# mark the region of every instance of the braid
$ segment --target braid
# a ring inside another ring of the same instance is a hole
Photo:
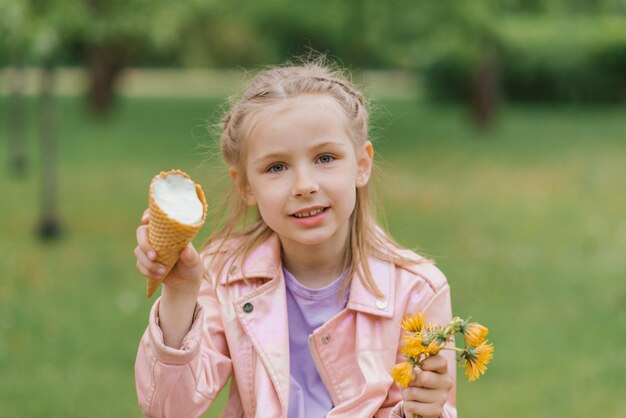
[[[318,81],[332,83],[338,85],[348,94],[354,97],[360,105],[364,105],[364,96],[359,92],[351,86],[348,85],[340,80],[336,79],[330,79],[323,77],[316,77],[312,77]]]

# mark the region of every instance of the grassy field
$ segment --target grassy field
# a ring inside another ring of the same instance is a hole
[[[626,344],[626,107],[553,107],[509,106],[502,109],[498,124],[486,135],[473,131],[462,108],[431,105],[417,101],[389,100],[377,103],[373,131],[380,171],[378,200],[386,211],[389,228],[399,241],[435,259],[452,284],[454,312],[489,325],[496,355],[488,372],[478,383],[468,384],[462,376],[458,381],[458,406],[461,417],[621,417],[626,413],[626,358],[622,344]],[[183,168],[202,183],[210,200],[227,186],[220,165],[205,153],[213,138],[205,130],[206,121],[214,121],[221,100],[125,98],[107,121],[93,121],[84,112],[81,99],[59,99],[60,173],[60,209],[64,235],[58,242],[42,243],[34,235],[39,211],[39,172],[33,169],[24,181],[0,175],[0,403],[3,417],[139,417],[132,374],[136,350],[152,302],[144,297],[145,281],[134,268],[134,232],[147,201],[148,180],[161,169]],[[36,101],[30,100],[29,141],[33,165],[38,161]],[[1,141],[0,158],[4,168],[7,160],[6,141]],[[0,115],[6,115],[6,97],[0,97]],[[219,405],[204,416],[216,418]],[[197,244],[209,233],[203,230]]]

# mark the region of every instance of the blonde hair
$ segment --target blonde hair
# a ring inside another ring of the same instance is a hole
[[[230,109],[223,117],[220,147],[223,158],[228,165],[238,169],[237,184],[229,192],[222,209],[228,215],[223,224],[205,243],[204,248],[214,247],[217,253],[224,244],[232,239],[237,239],[238,243],[229,255],[221,262],[218,271],[222,271],[226,264],[239,263],[241,270],[248,254],[260,244],[270,237],[273,232],[263,220],[258,211],[253,222],[246,222],[248,207],[237,190],[243,190],[248,181],[245,171],[245,143],[255,116],[269,105],[291,98],[307,94],[323,94],[334,98],[344,111],[350,123],[350,135],[355,146],[362,145],[368,140],[368,126],[369,116],[364,96],[339,70],[331,68],[323,55],[296,65],[291,64],[262,71],[252,79],[242,96],[232,101]],[[421,261],[413,257],[402,255],[398,244],[380,228],[376,220],[368,185],[356,189],[356,203],[350,221],[347,249],[343,257],[343,266],[349,270],[341,291],[345,290],[356,273],[359,279],[367,290],[378,297],[383,296],[373,280],[368,261],[369,255],[403,266],[413,265]]]

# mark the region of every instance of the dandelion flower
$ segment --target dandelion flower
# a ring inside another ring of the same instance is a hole
[[[466,369],[465,373],[469,378],[469,382],[476,380],[483,374],[484,374],[487,368],[486,366],[493,357],[493,350],[494,348],[492,344],[485,341],[481,344],[479,346],[466,349],[461,357],[465,359],[465,363]]]
[[[423,345],[423,336],[420,334],[412,334],[403,336],[404,343],[405,343],[401,350],[404,355],[408,357],[417,358],[426,351],[427,347]]]
[[[465,339],[470,345],[475,346],[480,346],[484,341],[489,332],[488,328],[478,323],[474,322],[467,325],[463,331]]]
[[[428,323],[430,324],[425,325],[424,330],[425,328],[426,334],[439,334],[442,332],[443,328],[443,327],[440,326],[432,323]]]
[[[437,355],[440,351],[442,347],[441,346],[438,342],[437,340],[434,340],[429,343],[427,347],[425,347],[424,351],[428,356],[432,356]]]
[[[420,333],[424,327],[425,323],[425,318],[422,312],[415,313],[417,314],[404,317],[401,324],[401,328],[409,332]]]
[[[405,388],[410,384],[414,377],[413,372],[413,365],[408,361],[404,361],[394,366],[394,369],[391,371],[391,375],[395,382],[396,382],[401,386]]]

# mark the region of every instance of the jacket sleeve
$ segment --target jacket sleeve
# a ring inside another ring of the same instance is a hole
[[[232,365],[220,315],[219,306],[213,290],[213,285],[204,280],[195,310],[193,324],[178,350],[164,345],[158,317],[160,299],[157,299],[150,312],[149,323],[140,343],[135,364],[135,381],[139,404],[144,414],[150,417],[195,417],[204,413],[232,373]]]
[[[410,298],[405,311],[405,315],[413,314],[420,310],[424,311],[425,317],[427,322],[439,325],[446,325],[452,318],[452,314],[450,292],[450,288],[443,274],[433,264],[427,264],[420,273],[430,285],[434,293],[424,307],[423,299],[419,298],[419,292],[413,292],[416,298]],[[450,350],[442,350],[440,354],[448,360],[448,374],[452,380],[453,386],[449,393],[448,399],[444,405],[441,418],[457,418],[456,401],[456,359],[455,352]],[[402,400],[391,410],[390,418],[404,418],[404,413],[402,405]],[[404,360],[404,356],[398,350],[396,363],[400,362]],[[400,391],[399,387],[394,383],[390,391]]]

